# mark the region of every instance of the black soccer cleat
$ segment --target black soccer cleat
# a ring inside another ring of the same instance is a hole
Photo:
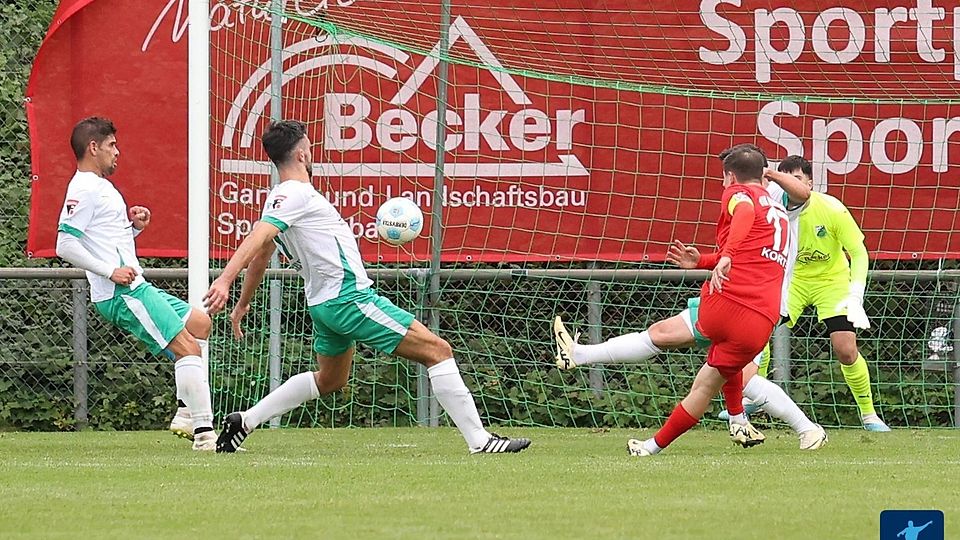
[[[496,434],[491,433],[491,437],[480,449],[471,449],[471,454],[484,453],[517,453],[527,448],[532,442],[526,438],[511,439],[507,437],[502,437]]]
[[[250,432],[244,429],[242,413],[235,412],[228,415],[224,418],[222,429],[216,443],[216,453],[233,453],[237,451],[242,443]]]

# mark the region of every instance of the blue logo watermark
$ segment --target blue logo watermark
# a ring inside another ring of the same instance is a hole
[[[880,540],[944,540],[944,516],[942,511],[938,510],[883,510],[880,515]]]

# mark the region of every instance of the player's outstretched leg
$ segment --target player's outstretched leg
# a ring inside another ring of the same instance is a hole
[[[220,435],[216,444],[216,452],[221,453],[231,453],[237,451],[245,439],[263,422],[287,412],[308,401],[319,398],[321,394],[326,394],[337,390],[345,384],[353,352],[352,348],[341,355],[331,357],[317,358],[321,369],[316,372],[303,372],[293,376],[246,411],[232,413],[225,417]]]
[[[486,431],[480,418],[472,395],[464,383],[451,351],[451,357],[427,368],[429,379],[435,395],[442,408],[452,419],[467,443],[471,454],[490,453],[517,453],[530,446],[531,440],[524,438],[512,439]]]
[[[530,440],[525,438],[511,439],[488,432],[480,418],[474,399],[464,382],[455,360],[450,344],[432,332],[418,321],[412,319],[405,334],[392,352],[400,356],[426,366],[430,384],[438,402],[457,427],[467,444],[471,454],[492,453],[512,453],[519,452],[531,445]]]
[[[559,369],[567,370],[586,365],[600,363],[628,364],[641,362],[655,356],[661,352],[661,348],[654,344],[651,335],[652,330],[621,335],[599,344],[578,344],[579,333],[575,333],[572,338],[560,316],[556,316],[553,323],[553,334],[557,349],[556,364]],[[674,332],[685,336],[684,343],[694,341],[679,315],[655,324],[671,326]]]
[[[668,446],[677,438],[697,424],[709,405],[710,402],[725,382],[725,378],[717,369],[704,364],[699,371],[688,394],[675,408],[662,427],[658,430],[654,436],[646,440],[630,439],[627,444],[628,454],[638,457],[647,457],[655,455]]]

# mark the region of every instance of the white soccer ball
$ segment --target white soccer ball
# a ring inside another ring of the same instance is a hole
[[[388,200],[381,205],[377,212],[376,219],[376,226],[378,234],[383,240],[392,245],[398,246],[409,242],[418,237],[423,227],[423,214],[419,207],[410,199],[403,197],[396,197]]]

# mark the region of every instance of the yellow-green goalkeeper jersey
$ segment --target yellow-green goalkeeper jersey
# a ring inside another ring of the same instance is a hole
[[[840,280],[865,284],[868,264],[868,255],[863,241],[864,235],[846,207],[838,199],[826,194],[814,192],[799,217],[798,251],[793,279],[804,282]],[[851,257],[849,263],[844,251]]]

